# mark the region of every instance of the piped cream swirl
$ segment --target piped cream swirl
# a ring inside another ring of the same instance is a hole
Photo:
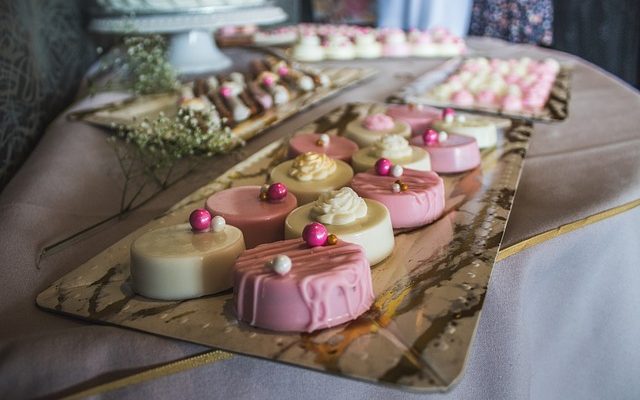
[[[325,154],[312,152],[307,152],[296,157],[288,172],[289,176],[302,182],[323,180],[334,173],[337,167],[336,162]]]
[[[412,149],[407,140],[401,136],[393,134],[394,135],[386,135],[382,137],[372,145],[369,154],[373,157],[377,158],[400,159],[406,158],[412,156]]]
[[[309,215],[317,221],[324,224],[335,225],[344,225],[352,222],[367,215],[367,203],[352,189],[348,187],[343,188],[329,192],[322,193],[314,203]]]

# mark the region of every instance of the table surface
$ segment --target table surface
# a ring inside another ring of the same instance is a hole
[[[437,66],[442,61],[414,59],[359,61],[350,64],[376,67],[382,72],[370,83],[348,91],[285,122],[233,154],[208,161],[194,173],[125,218],[109,224],[92,235],[36,263],[42,248],[118,211],[121,175],[105,131],[79,122],[69,122],[62,116],[52,123],[33,154],[0,196],[0,246],[3,250],[0,339],[0,398],[18,398],[103,392],[103,397],[232,398],[401,398],[414,397],[487,398],[637,398],[640,394],[640,349],[638,309],[640,305],[640,247],[640,209],[636,208],[560,236],[565,226],[611,209],[605,215],[614,214],[617,208],[640,200],[640,98],[638,92],[586,62],[565,54],[525,45],[512,45],[497,40],[472,38],[469,46],[492,57],[551,56],[574,64],[570,117],[562,123],[536,125],[502,247],[539,242],[536,238],[556,237],[503,259],[494,269],[477,334],[464,378],[447,394],[419,395],[242,356],[214,363],[217,353],[193,357],[210,349],[119,328],[91,324],[41,311],[34,305],[34,296],[56,279],[154,217],[197,188],[267,144],[291,132],[341,104],[354,101],[381,101],[416,77]],[[94,107],[123,95],[111,93],[79,101],[70,110]]]

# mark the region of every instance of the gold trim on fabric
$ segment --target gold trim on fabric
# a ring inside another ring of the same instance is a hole
[[[499,250],[495,261],[497,262],[520,252],[549,240],[592,224],[617,215],[632,209],[636,207],[640,206],[640,198],[628,203],[600,212],[579,220],[560,226],[559,227],[536,235],[505,248]]]
[[[134,385],[150,380],[182,372],[205,365],[230,359],[234,356],[226,351],[215,350],[198,355],[169,363],[154,368],[103,384],[95,386],[68,396],[64,397],[65,400],[80,399],[101,394],[122,388],[127,386]]]

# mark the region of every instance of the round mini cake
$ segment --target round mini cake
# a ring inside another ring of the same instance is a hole
[[[361,247],[338,238],[334,244],[310,245],[300,238],[265,244],[244,252],[237,260],[233,268],[234,291],[233,300],[237,318],[254,326],[275,331],[292,332],[310,332],[320,329],[336,326],[355,319],[370,308],[374,299],[370,266]],[[316,231],[323,229],[322,224],[313,224],[318,226]]]
[[[392,163],[387,159],[381,159],[373,170],[356,174],[351,184],[352,188],[362,197],[379,201],[387,207],[390,213],[393,228],[397,229],[417,227],[431,223],[442,215],[445,204],[444,182],[435,172],[406,169],[392,173],[393,167],[388,168]]]
[[[390,105],[385,113],[397,121],[402,121],[408,124],[411,128],[413,135],[420,135],[429,127],[432,122],[440,117],[441,111],[435,108],[416,104],[410,104],[406,105]]]
[[[340,34],[336,34],[329,37],[328,41],[325,47],[325,55],[327,59],[332,60],[350,60],[355,58],[355,49],[353,44],[349,38]]]
[[[386,57],[407,57],[411,55],[412,50],[411,46],[407,42],[405,32],[400,29],[390,29],[384,34],[384,38],[383,55]]]
[[[471,137],[475,139],[479,148],[485,148],[494,147],[497,143],[497,126],[491,121],[481,117],[466,117],[462,115],[456,116],[453,115],[453,110],[446,109],[442,119],[437,120],[432,123],[432,128],[439,132],[444,131],[450,134],[457,134]]]
[[[289,142],[288,157],[293,158],[303,153],[310,152],[323,153],[332,158],[349,163],[353,153],[359,149],[358,145],[349,139],[340,136],[325,134],[309,133],[296,135],[291,138]]]
[[[432,169],[439,173],[457,173],[467,171],[475,168],[479,166],[481,162],[481,157],[477,142],[473,137],[453,134],[450,135],[443,131],[439,132],[429,129],[421,136],[414,137],[409,141],[412,145],[421,147],[429,153],[431,162]]]
[[[390,134],[395,134],[407,138],[411,137],[411,128],[406,122],[400,121],[396,121],[388,115],[382,114],[373,114],[362,118],[357,119],[347,124],[345,136],[353,141],[361,147],[365,147],[371,145],[383,136]]]
[[[205,205],[210,212],[223,217],[230,224],[237,227],[243,232],[246,248],[252,248],[260,244],[282,240],[284,236],[284,222],[288,214],[297,207],[297,198],[289,192],[283,184],[278,183],[266,187],[254,186],[242,186],[226,189],[214,194],[207,199]]]
[[[325,57],[325,53],[324,49],[321,45],[320,38],[314,34],[310,35],[305,35],[301,36],[298,42],[293,49],[293,57],[299,61],[308,62],[314,62],[323,60]]]
[[[183,224],[159,228],[148,232],[137,238],[131,246],[131,274],[134,291],[142,296],[163,300],[179,300],[195,298],[216,293],[231,288],[232,284],[231,268],[236,259],[245,249],[243,234],[238,228],[226,224],[222,217],[212,217],[205,209],[193,211],[191,218],[192,225]]]
[[[358,58],[368,59],[379,58],[382,54],[382,45],[378,43],[374,33],[368,30],[364,30],[356,35],[355,40],[355,51]]]
[[[355,172],[363,172],[372,168],[378,159],[382,158],[386,158],[390,159],[392,163],[400,165],[407,168],[418,170],[427,171],[431,169],[431,165],[429,153],[419,147],[409,145],[409,142],[404,138],[398,135],[388,135],[382,137],[372,145],[359,150],[352,155],[352,166]]]
[[[270,178],[272,182],[281,182],[285,184],[290,192],[296,196],[299,205],[307,204],[316,200],[320,194],[326,192],[346,186],[351,180],[353,176],[353,170],[349,165],[343,161],[332,159],[325,154],[312,152],[308,152],[298,156],[292,160],[286,161],[278,165],[271,171]]]
[[[342,240],[363,246],[369,264],[374,265],[382,261],[392,253],[394,245],[393,230],[389,212],[383,204],[375,200],[361,198],[350,187],[343,187],[342,189],[324,193],[313,203],[299,207],[288,216],[285,222],[285,235],[287,239],[301,237],[305,226],[313,222],[319,222],[325,225],[329,232],[336,235]]]

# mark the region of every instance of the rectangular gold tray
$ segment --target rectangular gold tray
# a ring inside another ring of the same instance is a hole
[[[300,94],[287,103],[275,107],[238,124],[231,130],[235,135],[244,140],[248,140],[269,128],[276,125],[297,113],[350,87],[363,82],[377,74],[377,70],[371,68],[333,67],[327,67],[317,69],[328,76],[331,82],[330,86],[323,88],[317,88],[313,91]],[[129,98],[94,109],[76,112],[69,115],[70,119],[84,121],[96,125],[109,128],[116,126],[131,126],[140,122],[145,118],[152,119],[162,112],[169,116],[175,115],[178,110],[179,93],[163,93]]]
[[[520,175],[532,128],[530,123],[512,120],[511,127],[505,129],[496,147],[482,152],[482,166],[468,173],[444,176],[446,191],[446,215],[429,226],[397,234],[395,250],[389,258],[371,269],[376,302],[368,312],[353,322],[310,334],[287,334],[256,329],[235,320],[231,292],[185,301],[155,301],[135,295],[130,287],[129,264],[129,249],[131,241],[144,232],[163,225],[183,223],[192,209],[201,206],[206,198],[214,192],[233,186],[265,183],[270,169],[285,158],[287,141],[280,140],[270,144],[179,203],[163,215],[134,232],[55,282],[37,297],[37,304],[45,309],[98,322],[111,324],[313,369],[337,375],[421,391],[446,390],[461,376],[479,318],[493,265],[502,237]],[[299,132],[324,132],[342,134],[349,122],[365,114],[384,111],[386,104],[345,104],[303,128]]]
[[[419,77],[407,86],[389,97],[387,101],[391,103],[410,103],[427,105],[439,107],[449,107],[464,111],[496,115],[508,118],[517,118],[545,122],[557,122],[562,121],[568,117],[569,110],[570,94],[571,67],[563,64],[552,87],[550,95],[543,109],[535,113],[523,111],[519,112],[509,112],[493,107],[472,106],[464,107],[448,102],[439,101],[428,96],[428,92],[434,87],[444,81],[450,75],[455,72],[464,58],[454,58],[442,64],[439,68],[430,71]]]

